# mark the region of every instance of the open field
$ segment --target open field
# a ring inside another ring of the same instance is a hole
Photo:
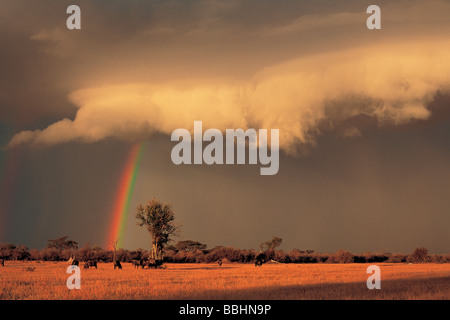
[[[67,264],[63,262],[7,262],[6,266],[0,269],[0,299],[245,299],[404,299],[450,299],[450,264],[378,264],[381,269],[381,290],[368,290],[366,286],[368,264],[264,264],[261,268],[250,264],[225,264],[220,267],[215,264],[166,264],[164,269],[134,269],[130,263],[123,263],[123,270],[114,270],[111,263],[106,264],[100,263],[98,269],[81,269],[81,290],[67,290],[66,281],[70,275],[66,273]],[[35,267],[34,271],[26,271],[30,267]]]

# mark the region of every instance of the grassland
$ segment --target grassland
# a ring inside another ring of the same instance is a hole
[[[70,275],[66,273],[67,264],[60,262],[7,262],[6,266],[0,269],[0,299],[163,299],[267,299],[271,300],[286,299],[450,299],[450,264],[378,264],[381,269],[381,290],[368,290],[366,286],[368,264],[264,264],[261,268],[250,264],[225,264],[220,267],[215,264],[166,264],[164,269],[135,269],[128,263],[123,264],[123,270],[114,270],[112,264],[99,264],[98,269],[81,269],[81,290],[67,290],[66,281]]]

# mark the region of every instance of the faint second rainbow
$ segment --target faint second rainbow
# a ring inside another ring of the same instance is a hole
[[[6,241],[8,220],[10,216],[14,197],[14,191],[17,186],[17,176],[19,169],[19,161],[20,159],[19,150],[10,150],[8,151],[0,150],[0,242],[5,239]]]
[[[112,247],[113,241],[118,241],[119,248],[123,243],[130,203],[133,193],[135,183],[139,169],[140,162],[145,144],[146,143],[142,142],[133,146],[129,153],[127,161],[120,178],[119,185],[112,214],[112,219],[107,240],[107,247]]]

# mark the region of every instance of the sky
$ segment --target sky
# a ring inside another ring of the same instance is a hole
[[[35,1],[0,1],[0,240],[42,249],[48,240],[66,235],[81,244],[106,246],[121,179],[133,145],[142,145],[143,151],[130,201],[127,222],[121,241],[125,249],[150,248],[150,235],[136,224],[135,207],[153,198],[171,204],[183,232],[174,241],[190,239],[214,246],[221,245],[257,249],[260,243],[279,235],[283,240],[282,248],[331,252],[342,248],[356,253],[369,251],[408,252],[423,245],[433,253],[450,252],[450,146],[450,2],[442,0],[422,1],[359,1],[181,0],[139,1],[135,0]],[[174,165],[171,160],[171,133],[178,128],[192,129],[195,120],[202,120],[204,129],[280,129],[280,171],[274,176],[260,176],[259,165]],[[366,7],[376,3],[381,9],[381,30],[368,30]],[[74,3],[81,8],[81,30],[68,30],[66,8]]]

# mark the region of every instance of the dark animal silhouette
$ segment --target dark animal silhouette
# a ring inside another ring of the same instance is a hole
[[[144,262],[143,266],[146,267],[151,268],[155,268],[155,269],[161,266],[162,266],[163,262],[163,260],[156,260],[152,259],[149,261]]]
[[[219,266],[222,266],[222,262],[223,263],[221,259],[220,258],[217,262]]]
[[[143,268],[144,266],[144,260],[142,259],[140,260],[132,260],[132,264],[136,269],[140,267]]]
[[[84,265],[84,269],[88,269],[90,267],[95,267],[97,270],[97,261],[95,260],[87,260]]]
[[[256,260],[259,260],[263,262],[267,260],[267,257],[265,253],[264,252],[260,252],[256,257]]]
[[[151,267],[155,268],[155,269],[163,265],[163,260],[156,260],[154,264],[149,267]]]
[[[119,260],[115,260],[114,263],[114,269],[118,268],[121,269],[122,269],[122,268],[121,264]]]
[[[4,259],[0,259],[0,266],[4,267]]]
[[[262,266],[262,264],[266,261],[267,257],[265,253],[264,252],[260,252],[256,257],[255,259],[256,259],[255,263],[255,267],[258,266]]]

